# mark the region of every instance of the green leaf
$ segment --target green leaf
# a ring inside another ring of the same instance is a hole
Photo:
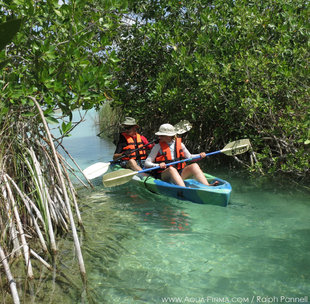
[[[59,121],[55,118],[49,115],[47,116],[45,116],[46,121],[50,124],[59,124]]]
[[[62,17],[62,15],[60,11],[56,9],[54,9],[54,12],[60,17]]]
[[[28,112],[24,113],[20,116],[27,117],[31,117],[35,116],[35,113],[33,112]]]
[[[16,20],[11,20],[4,23],[0,24],[0,50],[2,50],[7,44],[11,42],[11,41],[15,35],[19,30],[21,23],[22,20],[20,19],[14,19]]]
[[[7,59],[1,62],[0,63],[0,69],[4,68],[11,60],[12,59]]]
[[[64,134],[65,134],[70,131],[70,130],[72,126],[72,122],[70,120],[70,122],[66,124],[64,121],[61,126],[62,132]]]

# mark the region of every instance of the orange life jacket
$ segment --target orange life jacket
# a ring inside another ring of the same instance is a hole
[[[137,133],[135,138],[134,138],[126,133],[122,133],[122,134],[125,138],[127,142],[127,146],[123,148],[122,152],[125,152],[130,149],[133,150],[140,148],[144,145],[141,138],[140,134]],[[125,156],[121,159],[123,160],[136,159],[146,159],[146,150],[147,149],[143,148],[141,149],[130,154],[131,155]]]
[[[172,162],[172,158],[171,151],[167,143],[163,142],[158,143],[160,144],[161,148],[157,155],[154,162],[159,163],[164,162],[168,164],[170,163],[168,162]],[[175,143],[175,154],[176,154],[173,161],[177,161],[180,160],[185,159],[185,155],[182,148],[181,143],[182,142],[181,138],[176,138]],[[186,162],[182,162],[175,165],[174,166],[177,170],[181,170],[182,169],[186,166]],[[156,172],[161,172],[164,171],[160,169]]]

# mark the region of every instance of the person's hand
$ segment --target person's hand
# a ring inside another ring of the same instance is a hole
[[[163,162],[159,164],[160,168],[162,169],[166,169],[167,166],[166,163]]]
[[[205,158],[206,157],[206,153],[205,152],[201,152],[200,155],[201,158]]]
[[[123,154],[123,156],[128,156],[132,153],[132,149],[130,149],[126,150]]]

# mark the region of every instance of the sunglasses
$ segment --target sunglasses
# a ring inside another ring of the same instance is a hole
[[[134,127],[135,126],[124,126],[122,127],[126,130],[128,130]]]

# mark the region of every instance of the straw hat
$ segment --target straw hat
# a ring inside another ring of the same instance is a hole
[[[154,134],[156,135],[171,136],[175,136],[177,134],[175,129],[173,125],[169,124],[164,124],[160,126],[159,131]]]
[[[122,123],[122,125],[133,126],[139,125],[137,124],[135,119],[130,117],[125,117],[125,119]]]

